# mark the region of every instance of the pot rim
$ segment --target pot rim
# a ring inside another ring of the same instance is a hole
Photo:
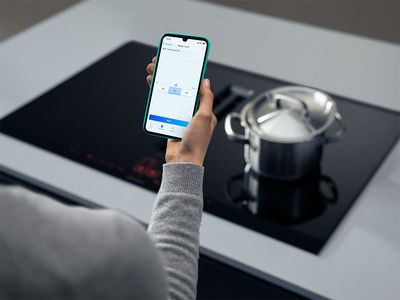
[[[289,85],[288,86],[284,86],[274,89],[266,91],[260,94],[253,100],[246,104],[242,109],[240,113],[241,125],[246,128],[250,131],[264,140],[277,143],[289,144],[293,144],[304,143],[312,141],[323,136],[325,132],[335,121],[335,115],[337,112],[337,108],[336,103],[333,98],[324,92],[316,89],[301,86]],[[247,118],[250,111],[257,103],[264,99],[264,98],[268,100],[273,92],[277,89],[281,89],[283,88],[294,88],[306,90],[311,91],[317,91],[323,93],[332,103],[332,108],[327,119],[326,123],[313,133],[310,133],[307,137],[295,138],[285,138],[273,137],[260,130],[251,123],[249,122]]]

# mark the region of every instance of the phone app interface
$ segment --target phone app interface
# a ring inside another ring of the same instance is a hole
[[[193,39],[188,39],[185,41],[180,37],[167,36],[163,38],[161,47],[156,75],[154,79],[149,111],[146,122],[146,129],[149,131],[181,138],[192,117],[194,109],[201,76],[202,68],[207,46],[205,41]]]

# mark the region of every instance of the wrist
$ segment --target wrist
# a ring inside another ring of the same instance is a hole
[[[194,156],[190,156],[180,155],[181,156],[169,157],[170,158],[166,159],[166,163],[191,163],[195,164],[200,165],[202,166],[204,161],[201,157]]]

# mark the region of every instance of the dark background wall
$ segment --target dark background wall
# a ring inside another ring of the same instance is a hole
[[[400,43],[400,0],[263,0],[208,0],[211,2],[230,6],[262,14],[269,15],[286,19],[355,34],[391,42]]]
[[[400,44],[400,0],[207,0],[210,2],[242,9],[260,14],[264,14],[332,29]],[[5,39],[34,24],[80,1],[81,0],[0,0],[0,42]]]

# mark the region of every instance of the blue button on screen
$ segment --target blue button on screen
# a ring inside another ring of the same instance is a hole
[[[180,95],[181,93],[181,88],[173,87],[169,87],[168,93],[171,94]]]
[[[175,119],[169,118],[164,117],[150,114],[149,116],[149,120],[151,120],[166,123],[170,124],[175,125],[186,127],[188,126],[189,122]]]

